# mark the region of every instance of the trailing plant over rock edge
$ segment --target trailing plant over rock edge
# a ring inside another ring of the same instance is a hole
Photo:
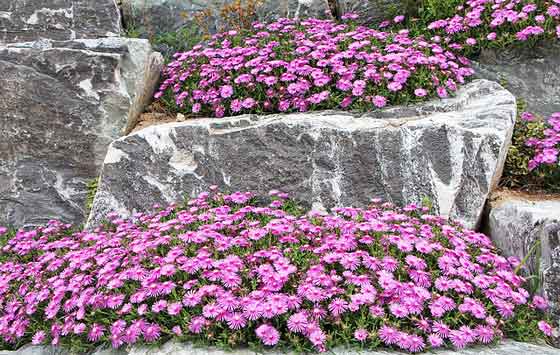
[[[52,220],[47,226],[17,233],[3,242],[0,264],[0,334],[4,348],[17,347],[30,341],[36,344],[49,343],[85,350],[108,343],[115,347],[139,343],[158,343],[172,338],[230,347],[245,345],[287,347],[300,351],[325,350],[344,343],[370,348],[385,346],[416,352],[432,348],[451,346],[461,348],[477,343],[490,343],[504,336],[533,341],[551,335],[552,328],[544,319],[547,302],[539,296],[531,297],[523,287],[524,279],[515,273],[519,260],[499,256],[487,237],[430,214],[427,208],[414,205],[401,208],[375,200],[369,209],[337,208],[330,214],[303,211],[284,194],[274,191],[270,203],[263,205],[250,193],[203,193],[183,206],[170,206],[151,213],[136,213],[132,219],[122,219],[111,213],[108,223],[91,231],[71,231],[71,226]]]

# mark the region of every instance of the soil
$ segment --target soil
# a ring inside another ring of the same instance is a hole
[[[521,199],[529,201],[560,200],[560,194],[541,193],[531,192],[501,188],[500,188],[491,193],[488,201],[492,204],[497,204],[504,200],[510,198],[514,198]]]
[[[176,114],[168,112],[161,104],[157,103],[153,103],[147,107],[145,112],[140,115],[138,122],[132,131],[131,134],[140,130],[146,128],[150,126],[163,124],[172,122],[176,122],[185,117]]]

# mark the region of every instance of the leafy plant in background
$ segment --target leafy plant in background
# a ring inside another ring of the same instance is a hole
[[[195,24],[186,25],[176,31],[166,32],[154,35],[151,40],[154,47],[161,51],[168,61],[171,60],[173,54],[177,52],[183,52],[191,49],[203,40],[203,35],[201,32],[199,27]]]
[[[531,297],[523,287],[524,279],[515,272],[520,260],[500,256],[487,236],[445,222],[445,218],[429,214],[428,208],[412,205],[402,208],[375,200],[368,209],[337,208],[330,214],[314,212],[303,214],[285,194],[274,190],[269,205],[256,205],[257,198],[250,193],[203,193],[183,206],[170,206],[151,213],[138,213],[131,219],[124,220],[111,213],[106,224],[92,231],[72,231],[70,226],[54,221],[43,227],[19,232],[3,242],[0,266],[0,337],[7,347],[15,348],[25,343],[61,345],[82,351],[110,343],[115,348],[141,343],[157,344],[173,338],[229,348],[242,346],[291,348],[300,351],[324,351],[338,345],[352,345],[363,348],[390,347],[413,352],[443,347],[462,348],[479,343],[488,344],[505,336],[526,340],[547,339],[552,327],[543,319],[547,302],[539,296]]]

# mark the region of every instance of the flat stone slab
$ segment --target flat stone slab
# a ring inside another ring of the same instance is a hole
[[[113,36],[117,36],[122,32],[121,25],[120,13],[115,0],[1,0],[0,5],[0,43],[28,42],[43,38],[57,40],[69,40],[83,38],[93,38]]]
[[[255,351],[245,350],[236,350],[231,352],[210,348],[195,347],[191,345],[173,342],[169,342],[159,348],[137,347],[133,347],[127,350],[97,350],[91,355],[233,355],[254,355]],[[426,353],[426,354],[449,355],[519,355],[523,354],[542,355],[560,355],[560,349],[553,348],[549,346],[517,342],[507,340],[496,346],[483,346],[464,349],[456,351],[452,350],[439,350]],[[69,353],[51,347],[29,346],[13,352],[7,351],[0,351],[0,355],[66,355]],[[385,350],[373,351],[366,351],[337,348],[328,353],[338,355],[403,355],[406,353]],[[266,351],[264,355],[292,355],[289,353],[274,351]]]
[[[538,275],[541,279],[539,291],[548,299],[551,305],[551,312],[558,326],[560,326],[560,196],[555,197],[535,196],[503,193],[494,195],[489,204],[485,224],[486,231],[497,247],[501,249],[506,256],[517,256],[521,260],[529,256],[526,265],[529,275]],[[536,246],[537,241],[541,244]]]
[[[430,199],[438,213],[463,221],[470,228],[477,224],[488,194],[498,182],[511,137],[516,110],[514,97],[496,83],[482,80],[467,85],[459,91],[457,97],[408,107],[396,107],[360,115],[341,112],[318,112],[264,116],[246,115],[222,119],[200,119],[149,127],[111,143],[106,157],[98,190],[89,220],[90,226],[103,220],[107,213],[115,211],[124,216],[151,208],[154,203],[164,204],[183,200],[186,195],[193,196],[215,184],[227,191],[245,190],[265,194],[272,189],[283,190],[307,206],[319,209],[341,206],[366,207],[371,198],[378,197],[401,205]]]
[[[81,223],[84,219],[84,203],[87,192],[86,183],[97,177],[108,146],[111,141],[121,136],[127,120],[127,115],[134,101],[137,88],[141,87],[145,63],[153,52],[148,41],[119,38],[107,38],[58,42],[46,40],[22,44],[10,44],[0,48],[0,86],[3,91],[0,101],[0,225],[26,226],[46,223],[50,219],[57,218],[66,222]]]

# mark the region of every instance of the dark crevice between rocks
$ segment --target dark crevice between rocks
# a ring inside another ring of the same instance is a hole
[[[334,19],[339,20],[341,19],[341,9],[339,4],[337,0],[327,0],[331,14]]]

